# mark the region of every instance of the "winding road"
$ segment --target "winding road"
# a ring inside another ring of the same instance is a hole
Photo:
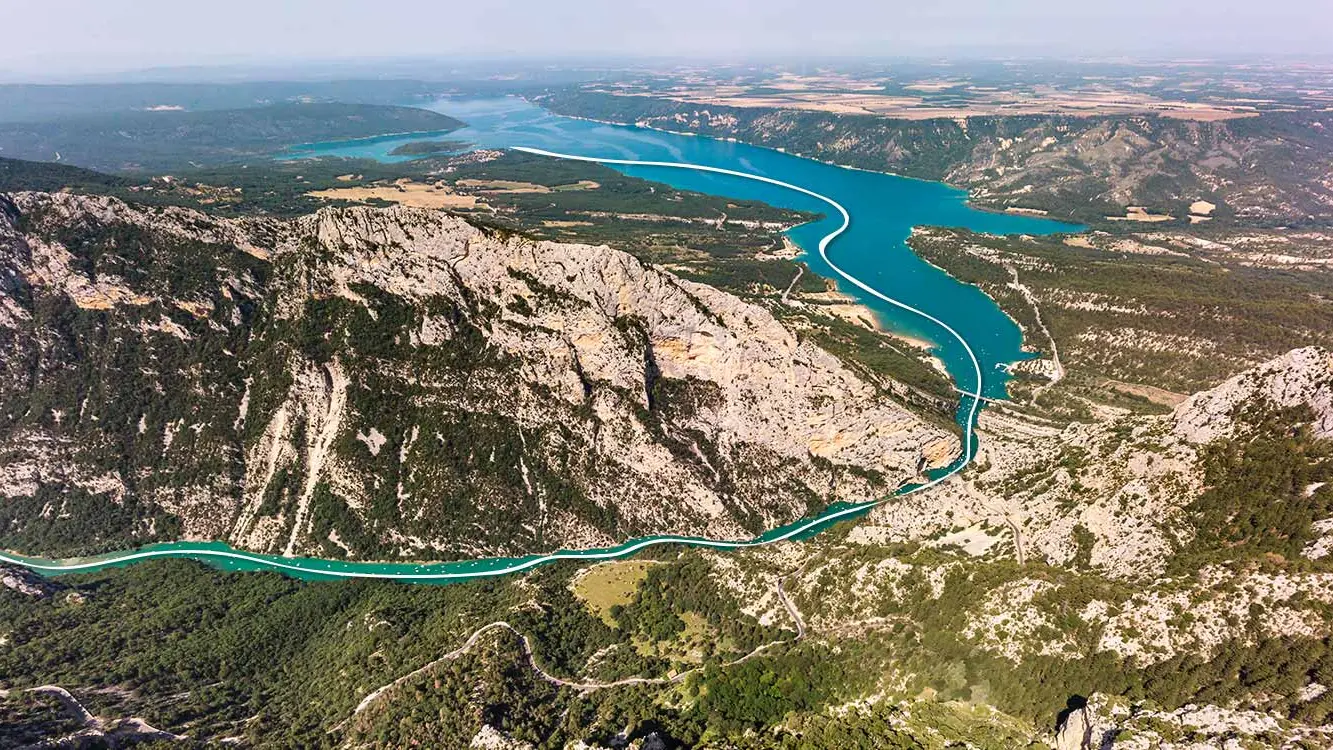
[[[458,648],[368,693],[351,713],[354,718],[388,692],[418,676],[428,673],[442,663],[456,659],[471,650],[483,635],[494,630],[507,630],[519,638],[530,667],[541,679],[553,685],[587,692],[629,685],[675,684],[704,669],[702,665],[678,673],[669,677],[631,677],[609,682],[583,682],[564,679],[551,674],[538,664],[529,637],[504,621],[496,621],[480,627]],[[796,626],[796,634],[793,638],[768,642],[735,659],[722,663],[722,667],[735,666],[756,657],[777,646],[795,643],[806,636],[805,623],[799,611],[786,593],[780,576],[776,583],[776,594]],[[335,729],[345,726],[345,721]]]
[[[809,519],[773,537],[734,541],[674,536],[651,537],[618,548],[596,552],[558,552],[519,561],[505,567],[458,571],[435,572],[348,570],[313,568],[234,550],[204,549],[184,551],[169,549],[131,551],[79,562],[28,560],[0,552],[0,561],[47,573],[67,573],[100,568],[104,566],[162,557],[209,558],[244,562],[275,570],[317,575],[332,578],[382,579],[429,582],[487,577],[517,573],[552,561],[613,559],[630,555],[651,546],[674,543],[722,549],[737,549],[762,546],[790,539],[830,521],[864,512],[896,497],[921,491],[938,484],[959,471],[973,460],[974,425],[979,408],[983,382],[980,362],[966,340],[951,326],[929,313],[888,296],[839,267],[828,256],[828,246],[849,228],[852,219],[845,207],[831,198],[801,186],[760,175],[701,164],[604,158],[566,154],[526,147],[513,147],[517,151],[554,158],[611,165],[675,168],[721,174],[772,184],[818,199],[833,208],[842,218],[842,224],[819,240],[818,250],[823,260],[848,282],[888,304],[922,317],[946,331],[960,343],[973,364],[976,380],[971,393],[959,389],[965,399],[971,399],[964,425],[963,456],[950,470],[927,482],[910,487],[896,495],[857,504]]]

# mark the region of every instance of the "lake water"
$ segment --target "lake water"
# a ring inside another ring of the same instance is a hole
[[[442,137],[469,142],[480,148],[532,147],[575,155],[637,160],[685,162],[737,170],[789,182],[828,196],[842,204],[852,216],[850,228],[829,247],[829,255],[848,272],[891,297],[932,313],[958,331],[969,343],[981,362],[984,381],[979,392],[988,397],[1004,398],[1007,375],[996,366],[1026,359],[1019,328],[981,290],[961,283],[917,257],[905,243],[914,225],[960,227],[996,234],[1044,234],[1077,230],[1075,226],[1035,217],[981,211],[966,205],[966,192],[944,184],[834,166],[769,149],[709,138],[682,135],[629,126],[611,125],[554,115],[519,98],[461,101],[443,99],[427,107],[462,120],[469,126]],[[795,228],[788,234],[807,254],[802,258],[816,273],[839,280],[839,288],[870,306],[889,329],[930,341],[956,383],[969,392],[976,386],[973,367],[962,346],[937,325],[869,296],[843,280],[818,257],[817,241],[838,226],[841,217],[827,216],[822,220]],[[616,166],[625,173],[687,189],[826,214],[830,208],[820,201],[790,190],[737,177],[661,167]],[[388,155],[395,147],[424,137],[423,135],[306,145],[296,155],[353,157],[395,161],[404,159]]]
[[[1078,227],[1038,218],[980,211],[966,205],[966,192],[943,184],[838,167],[768,149],[730,142],[556,116],[518,98],[437,101],[427,107],[468,122],[468,128],[436,136],[469,142],[478,148],[530,147],[583,156],[702,164],[760,175],[799,185],[840,202],[852,216],[850,228],[827,249],[840,267],[885,294],[940,318],[966,338],[981,363],[983,378],[979,392],[990,398],[1004,398],[1007,376],[998,366],[1026,358],[1019,329],[987,296],[916,257],[905,243],[914,225],[961,227],[996,234],[1041,234],[1075,231]],[[536,556],[436,564],[358,563],[237,553],[222,543],[173,543],[97,558],[92,567],[108,567],[156,556],[198,558],[227,569],[277,569],[304,578],[323,578],[339,573],[390,575],[414,582],[443,582],[422,576],[490,574],[547,558]],[[827,204],[787,189],[740,178],[671,168],[629,166],[616,168],[628,174],[686,189],[827,214]],[[942,328],[909,312],[891,306],[839,279],[839,288],[871,307],[887,328],[934,343],[935,351],[959,387],[971,391],[977,386],[971,361],[962,346]],[[337,156],[399,161],[413,158],[389,155],[398,145],[428,138],[432,133],[305,145],[285,157]],[[830,216],[794,229],[788,234],[806,253],[802,260],[823,277],[838,278],[817,253],[818,240],[840,225],[840,216]],[[819,517],[768,532],[758,539],[804,538],[837,521],[869,509],[873,503],[833,507]],[[678,537],[650,537],[607,550],[590,550],[569,555],[587,558],[618,556],[653,541],[691,541]],[[10,558],[40,568],[45,561],[28,558]],[[960,420],[966,419],[967,409],[959,408]]]

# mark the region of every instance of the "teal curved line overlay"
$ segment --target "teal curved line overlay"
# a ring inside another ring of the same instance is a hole
[[[818,516],[767,532],[750,540],[732,541],[682,536],[653,536],[608,549],[558,552],[516,559],[498,567],[488,567],[486,560],[472,561],[478,569],[429,572],[429,568],[460,563],[428,564],[390,563],[411,570],[364,570],[357,567],[383,567],[385,563],[354,563],[316,558],[284,558],[237,551],[218,543],[183,549],[172,544],[106,555],[83,561],[54,561],[0,553],[0,561],[48,574],[62,574],[90,571],[149,559],[168,557],[197,559],[260,569],[270,569],[309,578],[360,579],[385,579],[424,583],[471,579],[518,573],[549,562],[564,560],[604,560],[627,556],[654,545],[675,544],[723,549],[735,549],[763,546],[808,535],[838,520],[863,513],[894,498],[918,492],[942,482],[969,464],[974,456],[974,426],[981,401],[970,394],[961,397],[970,401],[964,426],[963,456],[946,470],[925,483],[909,486],[887,497],[831,509]],[[571,155],[526,147],[513,147],[517,151],[554,158],[614,165],[676,168],[722,174],[771,184],[813,197],[831,206],[842,218],[841,225],[821,239],[817,248],[823,260],[849,283],[887,303],[917,315],[937,325],[960,342],[973,364],[976,378],[974,393],[982,392],[982,370],[974,351],[956,330],[933,315],[888,296],[843,270],[827,256],[829,244],[848,229],[852,220],[847,210],[832,198],[794,184],[763,176],[714,166],[677,162],[644,161]]]

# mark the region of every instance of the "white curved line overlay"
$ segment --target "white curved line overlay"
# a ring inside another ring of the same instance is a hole
[[[772,538],[730,541],[674,536],[652,537],[622,548],[598,552],[560,552],[543,555],[501,568],[480,570],[428,573],[333,570],[310,568],[231,550],[141,550],[119,556],[75,563],[29,561],[0,552],[0,561],[39,571],[65,573],[159,557],[206,557],[242,561],[274,569],[292,571],[320,577],[411,580],[416,581],[469,579],[517,573],[556,560],[597,560],[623,557],[654,545],[675,543],[723,549],[758,547],[787,540],[819,525],[878,506],[890,500],[935,486],[964,468],[973,458],[973,427],[981,401],[967,393],[963,398],[971,398],[963,436],[964,457],[949,471],[927,482],[881,499],[861,503],[810,519]],[[843,278],[860,289],[891,305],[920,316],[945,330],[962,345],[974,367],[977,394],[982,390],[982,370],[974,351],[955,329],[931,314],[888,296],[847,272],[830,260],[827,247],[850,227],[851,216],[843,206],[831,198],[803,187],[765,176],[700,164],[591,157],[567,154],[520,146],[512,150],[546,157],[603,164],[675,168],[729,175],[771,184],[813,197],[833,207],[842,217],[842,224],[819,241],[818,250],[822,259]]]

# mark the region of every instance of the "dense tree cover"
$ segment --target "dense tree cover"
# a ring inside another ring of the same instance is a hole
[[[0,700],[0,747],[14,748],[33,745],[47,739],[71,734],[82,728],[81,723],[69,716],[54,696],[21,692],[16,692],[7,698]]]
[[[1333,138],[1313,111],[1271,111],[1240,120],[1201,122],[1167,116],[1136,114],[977,116],[924,120],[767,107],[737,107],[715,102],[703,105],[669,96],[628,96],[570,87],[535,97],[541,105],[560,114],[653,126],[739,140],[853,167],[928,179],[955,181],[974,189],[974,197],[1002,209],[1020,195],[1020,205],[1081,223],[1117,227],[1105,217],[1123,214],[1126,204],[1168,208],[1176,215],[1175,226],[1187,226],[1185,196],[1206,196],[1220,204],[1212,216],[1216,223],[1241,222],[1274,226],[1328,226],[1333,219],[1319,185],[1329,165],[1325,158]],[[1211,148],[1234,155],[1239,163],[1210,163]],[[1026,170],[1028,188],[1010,184],[1009,175]],[[1225,204],[1231,194],[1244,206],[1239,211]]]
[[[506,619],[531,637],[536,659],[551,673],[577,677],[596,653],[616,643],[627,644],[634,634],[609,628],[571,596],[567,586],[574,565],[552,565],[527,577],[435,587],[372,582],[305,583],[266,573],[220,573],[186,561],[160,561],[69,579],[81,596],[31,600],[0,589],[0,617],[9,645],[0,655],[0,682],[17,688],[54,681],[80,693],[98,686],[127,688],[132,692],[106,694],[106,712],[144,715],[157,726],[207,733],[242,734],[271,746],[325,744],[329,727],[345,719],[364,692],[458,647],[473,629],[496,619]],[[419,679],[384,701],[393,707],[392,720],[365,719],[367,735],[394,747],[402,737],[441,737],[447,747],[474,733],[481,721],[535,741],[549,736],[560,715],[549,706],[572,695],[534,677],[515,638],[499,630],[472,654]],[[640,658],[637,665],[621,661],[618,674],[598,675],[604,680],[664,668],[662,661]],[[697,571],[698,561],[689,555],[662,568],[680,568],[665,580],[684,585],[683,571]],[[712,612],[703,588],[695,587],[684,598],[695,611]],[[728,634],[742,633],[729,622],[723,630]],[[628,717],[613,712],[616,723]]]
[[[747,141],[770,146],[779,146],[789,152],[825,159],[835,158],[827,148],[841,137],[853,137],[865,143],[864,148],[836,153],[837,162],[855,167],[938,180],[970,154],[973,144],[969,133],[987,118],[969,118],[967,128],[950,119],[918,120],[894,120],[878,117],[783,110],[779,115],[787,121],[780,134],[767,132],[762,125],[764,115],[772,116],[776,110],[764,108],[744,108],[713,104],[706,107],[712,118],[693,115],[701,106],[662,98],[632,97],[569,89],[538,98],[539,103],[557,113],[627,123],[682,114],[692,119],[691,132],[718,137],[742,136]]]
[[[749,617],[742,616],[737,600],[721,591],[711,575],[711,565],[701,556],[687,553],[678,560],[668,564],[651,566],[629,605],[612,608],[612,615],[622,632],[636,635],[650,641],[670,641],[686,629],[681,614],[690,613],[700,616],[707,623],[712,641],[708,644],[712,650],[705,657],[721,660],[747,653],[763,643],[795,635],[789,628],[761,627]]]
[[[113,709],[129,715],[142,710],[153,725],[177,728],[192,726],[264,739],[272,745],[321,745],[327,729],[347,716],[363,692],[458,646],[470,631],[515,603],[508,585],[482,582],[465,586],[417,587],[359,582],[304,583],[265,573],[225,574],[186,561],[161,561],[75,579],[83,600],[59,596],[35,602],[0,589],[0,618],[12,646],[0,653],[0,681],[15,688],[52,682],[76,689],[98,686],[125,686],[138,691]]]
[[[7,499],[0,506],[0,549],[51,550],[71,554],[119,549],[129,540],[139,544],[178,539],[182,530],[178,518],[151,504],[132,498],[119,503],[105,494],[93,494],[76,486],[62,486],[51,483],[40,483],[34,495]]]
[[[737,599],[715,588],[706,558],[698,552],[658,550],[660,560],[610,628],[571,595],[568,582],[578,566],[562,563],[519,577],[435,587],[371,582],[302,583],[267,573],[219,573],[185,561],[163,561],[66,579],[80,596],[30,600],[0,589],[0,621],[9,644],[0,653],[0,682],[15,688],[51,682],[67,686],[103,715],[141,715],[158,726],[202,737],[240,734],[262,746],[324,746],[349,740],[391,748],[413,739],[443,746],[463,746],[485,723],[544,748],[560,748],[571,739],[658,736],[688,747],[706,741],[746,749],[837,746],[913,748],[923,726],[978,747],[1025,747],[1029,738],[1053,727],[1069,695],[1103,692],[1170,709],[1192,702],[1276,710],[1302,722],[1323,723],[1333,717],[1333,696],[1303,702],[1297,697],[1305,684],[1333,682],[1333,643],[1319,639],[1286,638],[1224,643],[1211,658],[1185,655],[1144,667],[1100,651],[1026,656],[1019,664],[979,648],[960,634],[966,618],[987,591],[1017,577],[1047,577],[1060,586],[1036,601],[1061,631],[1041,636],[1094,645],[1097,635],[1077,615],[1090,600],[1123,601],[1131,589],[1067,572],[1011,563],[962,565],[951,571],[937,600],[924,576],[903,581],[903,595],[876,603],[884,624],[858,633],[823,634],[726,667],[725,658],[773,638],[792,637],[739,613]],[[365,693],[458,647],[475,628],[503,618],[528,636],[539,664],[553,674],[583,680],[666,674],[667,660],[636,655],[649,638],[678,638],[681,617],[700,617],[720,647],[683,684],[627,686],[584,694],[547,683],[530,670],[519,639],[503,630],[485,636],[471,652],[403,684],[331,735]],[[889,695],[918,700],[900,712],[894,700],[851,712],[828,710],[896,684]],[[47,721],[37,709],[0,704],[23,727]],[[832,571],[842,555],[878,557],[884,550],[824,547]],[[1014,718],[972,711],[982,701]],[[921,564],[938,553],[897,551]],[[820,601],[799,598],[797,604],[811,612]]]
[[[449,140],[424,140],[405,143],[393,149],[389,154],[396,156],[422,156],[443,153],[455,152],[464,149],[469,145],[467,141]]]
[[[97,192],[134,184],[135,180],[101,173],[67,165],[0,157],[0,193],[18,191],[58,191],[68,188]]]
[[[746,728],[773,724],[791,712],[809,712],[822,707],[837,696],[852,693],[871,682],[871,675],[849,673],[827,646],[816,644],[803,647],[783,656],[753,659],[727,668],[711,665],[702,673],[691,679],[688,689],[700,697],[696,709],[709,717],[710,729],[725,736],[742,733]]]
[[[571,564],[562,564],[541,569],[528,579],[535,588],[537,606],[517,612],[510,622],[524,632],[531,633],[535,655],[545,669],[557,675],[578,675],[595,653],[621,640],[618,634],[590,612],[573,594],[568,585],[569,576],[576,567]],[[653,676],[655,672],[643,672],[644,676]]]
[[[1299,561],[1303,548],[1316,536],[1311,524],[1333,514],[1333,440],[1315,438],[1310,423],[1313,416],[1308,408],[1277,409],[1265,403],[1243,405],[1240,435],[1208,445],[1204,455],[1204,481],[1207,489],[1187,507],[1197,534],[1174,563],[1183,570],[1198,566],[1199,557],[1228,559],[1278,556],[1279,560]]]
[[[71,117],[51,122],[0,124],[0,146],[9,157],[61,162],[98,170],[138,172],[181,169],[200,164],[212,165],[266,157],[274,152],[298,144],[417,131],[449,132],[463,126],[459,120],[431,111],[413,107],[333,103],[284,103],[238,109],[205,111],[145,111]]]
[[[577,702],[572,694],[537,677],[523,658],[519,640],[507,632],[462,658],[444,665],[430,677],[404,690],[389,706],[380,707],[367,717],[355,719],[348,732],[360,745],[379,748],[420,747],[463,747],[486,724],[513,738],[552,750],[564,747],[556,739]]]
[[[1101,386],[1107,377],[1188,394],[1206,388],[1260,360],[1309,344],[1333,345],[1333,309],[1323,301],[1330,275],[1320,272],[1294,273],[1174,255],[1131,254],[1068,246],[1059,238],[1005,238],[979,235],[961,230],[916,235],[909,241],[916,252],[963,281],[979,285],[1028,331],[1025,343],[1049,356],[1051,343],[1039,334],[1035,314],[1025,297],[1008,286],[1013,279],[1006,264],[1019,269],[1020,280],[1041,299],[1097,299],[1093,305],[1043,304],[1040,315],[1059,345],[1070,380],[1052,390],[1057,392],[1087,385]],[[1080,344],[1084,336],[1107,337],[1124,329],[1172,340],[1196,340],[1200,345],[1168,347],[1145,345],[1131,338],[1117,344]],[[982,259],[960,248],[977,244],[1000,252]],[[1096,391],[1099,401],[1109,397],[1103,386]]]

